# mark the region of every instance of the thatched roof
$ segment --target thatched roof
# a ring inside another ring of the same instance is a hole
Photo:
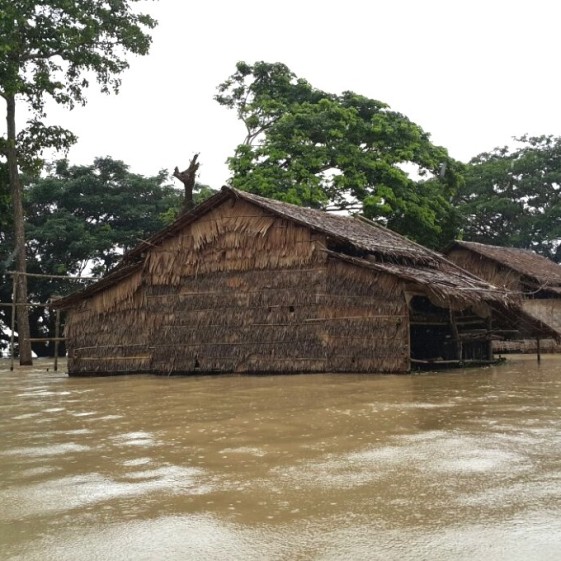
[[[268,210],[275,215],[288,219],[322,233],[335,240],[339,240],[369,254],[376,254],[383,260],[405,259],[417,264],[430,265],[435,265],[439,260],[438,256],[425,248],[390,230],[372,222],[361,219],[357,217],[337,215],[322,211],[281,202],[231,189],[237,196]]]
[[[276,216],[289,220],[352,246],[360,252],[377,254],[382,258],[391,259],[400,258],[423,264],[434,264],[441,259],[438,255],[392,231],[381,226],[355,217],[341,216],[314,209],[302,207],[291,204],[269,199],[228,187],[223,187],[221,191],[189,212],[182,215],[173,223],[134,248],[123,257],[123,264],[135,259],[149,248],[174,235],[188,224],[193,222],[213,208],[229,199],[241,199],[252,203]]]
[[[555,287],[561,288],[561,266],[554,262],[530,250],[508,247],[493,246],[475,242],[459,241],[455,241],[446,251],[447,254],[459,247],[473,252],[512,270],[534,281],[539,285],[547,288],[556,292]]]
[[[174,236],[185,227],[227,200],[241,199],[257,206],[273,215],[307,227],[326,236],[331,246],[325,249],[331,256],[351,261],[356,265],[387,272],[411,284],[420,285],[439,300],[451,300],[465,304],[474,304],[485,301],[505,303],[508,299],[506,292],[497,288],[455,265],[441,255],[418,244],[388,229],[362,218],[334,215],[318,210],[300,207],[290,204],[268,199],[224,186],[221,191],[189,212],[182,215],[171,225],[152,236],[124,255],[120,264],[102,280],[78,293],[66,297],[57,301],[57,307],[67,308],[87,297],[115,284],[127,276],[139,270],[142,265],[144,253],[151,248]]]

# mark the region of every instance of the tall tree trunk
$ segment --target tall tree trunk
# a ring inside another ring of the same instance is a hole
[[[27,304],[27,279],[25,275],[26,269],[26,258],[25,227],[23,207],[23,191],[18,169],[16,139],[15,110],[16,106],[14,94],[6,96],[7,108],[7,156],[13,213],[16,259],[16,272],[24,274],[17,275],[17,324],[20,365],[32,365],[32,359],[29,318]]]

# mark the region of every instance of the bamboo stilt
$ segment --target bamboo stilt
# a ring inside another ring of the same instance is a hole
[[[17,286],[17,278],[18,274],[14,273],[12,278],[13,278],[12,308],[11,325],[10,348],[10,371],[14,370],[15,351],[15,347],[14,340],[16,308]]]
[[[57,371],[58,369],[59,341],[60,327],[60,310],[57,309],[55,315],[55,328],[54,351],[54,370]]]
[[[450,308],[450,323],[454,339],[456,343],[456,350],[457,358],[461,363],[463,352],[463,347],[462,342],[460,338],[458,329],[453,310]]]

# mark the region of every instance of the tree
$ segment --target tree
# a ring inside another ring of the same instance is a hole
[[[173,176],[181,181],[184,187],[184,192],[183,211],[186,212],[190,211],[195,205],[194,195],[194,191],[196,184],[196,175],[200,165],[198,161],[198,154],[195,154],[191,160],[188,167],[182,172],[180,172],[178,167],[175,167]]]
[[[459,165],[449,157],[446,150],[431,143],[428,134],[402,114],[390,110],[386,104],[351,92],[335,95],[317,89],[293,73],[284,64],[259,62],[252,65],[239,61],[235,73],[219,86],[216,100],[222,105],[234,110],[246,128],[246,137],[229,160],[232,186],[259,194],[297,204],[325,209],[357,211],[419,241],[437,247],[454,227],[450,200],[459,180]]]
[[[74,277],[81,275],[99,275],[107,272],[120,261],[122,254],[170,223],[181,213],[183,206],[183,192],[172,185],[168,173],[161,171],[155,175],[147,177],[131,172],[124,162],[107,157],[94,159],[93,164],[76,166],[63,159],[47,166],[45,176],[26,180],[25,194],[26,232],[28,251],[28,272],[46,275],[69,275],[63,279],[30,278],[28,290],[30,302],[46,302],[53,294],[65,295],[84,286]],[[8,242],[0,244],[0,281],[0,301],[9,301],[12,288],[11,279],[3,275],[13,260],[10,228],[0,220],[0,240]],[[30,331],[32,338],[45,337],[54,330],[54,318],[45,307],[31,307],[30,312]],[[209,187],[196,182],[194,189],[194,200],[198,204],[216,192]],[[2,345],[2,326],[10,326],[9,309],[0,307],[0,349]],[[39,357],[51,353],[53,349],[41,342],[33,342],[32,349]],[[2,183],[2,169],[0,165],[0,194]],[[0,213],[0,219],[11,217]]]
[[[561,261],[561,137],[547,136],[532,137],[524,136],[516,139],[517,146],[497,148],[490,152],[481,154],[473,159],[466,168],[465,183],[458,192],[455,202],[462,217],[464,239],[497,245],[532,249],[554,260]]]
[[[45,273],[80,275],[87,267],[99,274],[105,273],[119,261],[123,253],[135,246],[165,225],[165,217],[172,213],[177,214],[182,203],[181,193],[170,184],[168,174],[163,170],[155,176],[147,177],[130,172],[128,166],[121,161],[106,157],[95,159],[93,165],[71,166],[67,160],[60,160],[53,165],[48,175],[31,183],[26,189],[27,229],[30,252],[34,261],[38,262]]]
[[[28,270],[36,274],[70,275],[68,279],[53,279],[31,278],[29,282],[29,296],[32,301],[45,302],[54,294],[64,295],[82,286],[70,277],[86,273],[98,275],[107,272],[121,259],[123,253],[165,226],[171,218],[179,213],[183,202],[182,192],[171,185],[169,175],[164,170],[150,178],[130,172],[128,166],[120,161],[106,157],[96,159],[92,165],[71,166],[67,160],[61,160],[50,166],[47,176],[30,182],[25,188],[26,234],[28,242]],[[30,327],[33,337],[43,337],[50,328],[53,319],[46,309],[38,307],[31,310]],[[33,343],[33,350],[40,356],[50,350],[42,343]]]
[[[50,99],[71,109],[76,103],[83,104],[90,77],[95,76],[103,92],[118,91],[121,73],[129,66],[125,56],[129,53],[146,55],[152,39],[145,31],[154,27],[156,22],[147,15],[134,12],[130,6],[139,0],[82,0],[78,2],[67,0],[48,0],[41,2],[34,0],[0,0],[0,95],[6,103],[7,135],[0,147],[7,161],[13,214],[16,268],[21,274],[26,272],[26,256],[22,186],[20,178],[20,166],[35,162],[45,148],[63,148],[76,139],[72,134],[58,127],[49,127],[44,124],[46,99]],[[26,310],[27,286],[25,275],[19,275],[18,292],[18,330],[20,337],[20,364],[31,364],[31,350],[28,340],[29,328]],[[16,126],[16,106],[21,103],[32,112],[26,128],[18,133]]]

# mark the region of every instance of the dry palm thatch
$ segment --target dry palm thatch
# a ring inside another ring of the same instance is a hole
[[[447,248],[446,254],[457,263],[468,270],[498,285],[520,290],[523,290],[525,285],[534,291],[537,287],[561,294],[561,266],[554,262],[530,250],[508,247],[502,247],[483,244],[475,242],[456,241]]]
[[[344,372],[407,372],[410,362],[411,301],[417,297],[416,322],[432,321],[449,327],[452,320],[456,341],[468,337],[459,331],[475,322],[479,331],[489,332],[486,326],[493,309],[505,314],[511,305],[507,295],[436,254],[387,229],[358,218],[336,216],[267,199],[225,187],[222,191],[127,253],[118,267],[100,282],[57,302],[58,307],[70,310],[67,329],[70,373],[170,372]],[[543,329],[536,321],[532,328]],[[445,310],[443,321],[438,311]]]

